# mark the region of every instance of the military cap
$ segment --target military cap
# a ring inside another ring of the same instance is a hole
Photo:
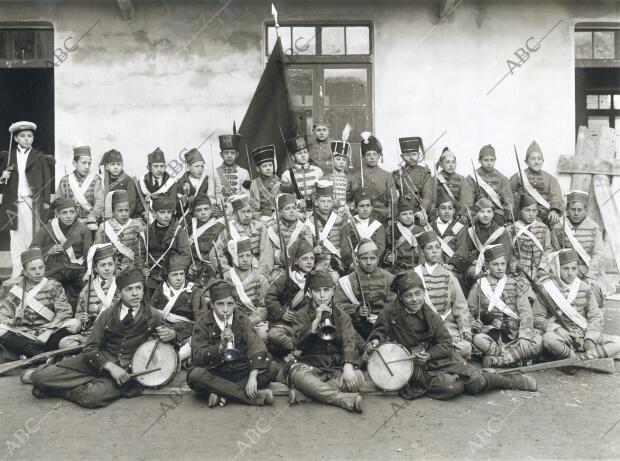
[[[159,147],[155,147],[157,148],[152,152],[147,155],[148,160],[148,164],[150,165],[156,163],[166,163],[165,161],[165,157],[163,152]]]

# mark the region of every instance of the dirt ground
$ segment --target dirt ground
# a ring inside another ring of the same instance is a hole
[[[274,406],[261,408],[230,404],[223,408],[209,409],[204,401],[191,394],[173,397],[154,395],[119,401],[104,409],[86,410],[59,399],[38,400],[30,395],[31,387],[21,384],[17,374],[0,378],[0,460],[76,460],[80,459],[113,460],[179,460],[206,458],[219,460],[262,459],[448,459],[620,459],[620,374],[606,375],[583,371],[570,378],[555,369],[535,373],[538,382],[539,392],[499,391],[476,396],[461,396],[451,401],[435,401],[425,398],[409,402],[396,397],[369,395],[364,398],[364,414],[352,414],[340,409],[312,403],[289,408],[286,397],[277,397]],[[620,334],[620,302],[607,302],[605,332]],[[616,360],[616,368],[620,372],[620,362]]]

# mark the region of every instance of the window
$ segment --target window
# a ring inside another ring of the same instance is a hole
[[[311,135],[313,122],[317,117],[325,117],[330,124],[330,137],[340,140],[342,131],[348,122],[352,128],[350,139],[354,147],[359,145],[360,133],[367,130],[372,130],[372,28],[370,24],[358,23],[339,23],[327,22],[322,24],[314,23],[283,24],[278,28],[286,60],[286,75],[292,109],[297,119],[299,134]],[[275,26],[269,23],[266,27],[266,41],[265,55],[267,59],[277,39]]]
[[[53,31],[50,25],[23,24],[15,25],[8,23],[0,23],[0,68],[29,67],[33,68],[40,67],[49,67],[53,66]]]
[[[600,131],[601,127],[606,126],[604,127],[620,128],[619,122],[620,120],[620,94],[586,94],[586,107],[587,123],[588,127],[595,137]]]
[[[577,67],[603,67],[611,65],[615,66],[620,60],[620,26],[616,24],[593,24],[585,23],[576,25],[575,36],[575,55]]]

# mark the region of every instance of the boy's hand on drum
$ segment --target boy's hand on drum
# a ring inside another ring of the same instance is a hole
[[[366,348],[367,351],[370,352],[374,351],[379,345],[380,343],[378,339],[373,339],[367,343]]]
[[[117,384],[117,385],[121,386],[130,380],[130,378],[126,370],[119,366],[109,361],[104,367],[108,372]]]
[[[160,326],[155,329],[160,340],[164,342],[169,342],[175,339],[176,337],[176,331],[168,327]]]
[[[429,359],[430,359],[430,355],[428,353],[424,352],[418,352],[414,354],[413,355],[413,363],[416,365],[421,366],[425,366]]]

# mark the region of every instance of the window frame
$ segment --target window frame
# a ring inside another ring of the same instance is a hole
[[[620,67],[620,23],[577,23],[574,28],[573,49],[575,60],[575,67],[579,68],[582,67]],[[614,58],[596,59],[594,57],[594,32],[614,32]],[[587,32],[591,34],[592,50],[592,58],[577,58],[575,49],[576,35],[578,33],[582,33]]]
[[[7,32],[7,48],[8,54],[6,58],[0,59],[0,68],[49,68],[53,67],[54,54],[54,31],[53,24],[49,22],[28,21],[20,22],[0,22],[0,33]],[[13,55],[14,34],[18,32],[35,32],[34,38],[35,58],[22,59]],[[48,49],[51,50],[51,54],[44,56],[37,56],[36,54],[40,35],[36,32],[47,32]]]

